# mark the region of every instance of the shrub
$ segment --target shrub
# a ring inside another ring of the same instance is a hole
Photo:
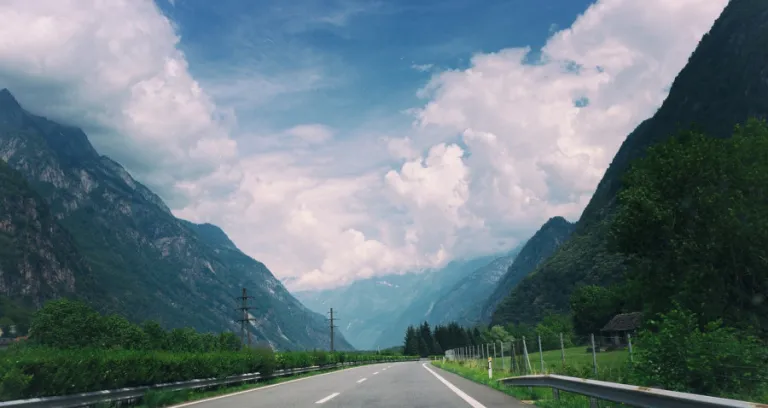
[[[675,308],[671,312],[661,315],[660,319],[649,321],[649,329],[643,331],[638,338],[636,350],[636,363],[634,367],[635,382],[651,386],[660,386],[665,389],[703,394],[738,398],[745,397],[766,387],[768,383],[768,355],[765,344],[755,337],[728,327],[723,326],[721,321],[714,321],[700,327],[698,316],[691,312]]]

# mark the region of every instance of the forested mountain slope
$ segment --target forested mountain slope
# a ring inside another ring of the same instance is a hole
[[[607,225],[616,207],[616,196],[621,186],[621,178],[632,160],[643,155],[646,148],[668,138],[680,129],[687,129],[694,125],[709,135],[717,137],[728,137],[736,124],[745,122],[750,117],[765,118],[768,113],[768,83],[765,69],[768,59],[768,2],[761,0],[731,0],[711,29],[703,38],[686,65],[676,78],[664,103],[651,118],[643,122],[628,136],[611,163],[577,225],[573,236],[533,273],[519,284],[505,301],[494,323],[513,321],[537,322],[546,310],[565,311],[568,307],[568,297],[577,284],[596,284],[605,285],[621,279],[624,269],[624,258],[608,250]]]

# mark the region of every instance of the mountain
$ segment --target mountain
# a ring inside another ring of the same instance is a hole
[[[353,346],[359,349],[376,350],[376,339],[399,315],[417,295],[419,290],[418,282],[424,277],[419,274],[404,274],[372,278],[356,281],[347,286],[323,291],[306,291],[293,293],[299,300],[312,310],[321,313],[328,313],[330,308],[334,307],[334,315],[339,318],[339,329]]]
[[[456,260],[449,263],[441,269],[430,270],[422,274],[422,278],[417,282],[418,290],[416,295],[407,306],[377,338],[376,343],[383,348],[402,344],[404,335],[408,326],[419,324],[426,320],[432,325],[443,322],[429,319],[430,314],[439,300],[445,296],[457,284],[462,281],[467,280],[471,273],[497,259],[500,254],[495,254],[476,258]],[[468,303],[474,299],[466,299]]]
[[[730,136],[735,125],[744,122],[751,117],[765,118],[768,114],[768,84],[765,73],[765,62],[768,57],[768,2],[761,0],[731,0],[710,30],[702,39],[686,65],[676,77],[664,102],[653,116],[640,124],[627,138],[618,151],[577,224],[573,236],[533,273],[516,287],[505,302],[509,311],[504,320],[533,322],[539,319],[547,309],[563,311],[568,310],[568,298],[576,284],[607,284],[620,280],[625,270],[625,263],[622,257],[610,251],[608,247],[607,227],[615,210],[617,193],[621,187],[621,178],[633,160],[642,156],[648,147],[668,138],[679,130],[694,126],[711,136],[724,138]]]
[[[430,269],[397,275],[391,275],[360,280],[354,282],[348,286],[321,291],[303,291],[293,293],[300,301],[316,312],[327,313],[332,306],[335,315],[340,318],[339,329],[355,348],[373,350],[378,347],[384,348],[400,344],[407,326],[425,318],[431,304],[436,303],[440,295],[446,292],[461,279],[499,255],[451,262],[442,268]]]
[[[101,311],[116,311],[134,321],[157,319],[166,327],[190,326],[203,331],[238,330],[235,299],[245,287],[253,297],[251,314],[255,320],[248,326],[255,339],[281,349],[328,348],[330,335],[324,317],[310,311],[291,295],[264,265],[241,252],[221,230],[208,224],[198,225],[176,218],[158,196],[133,178],[121,165],[107,157],[99,155],[79,128],[61,125],[25,111],[8,90],[0,90],[0,157],[25,178],[28,184],[45,202],[53,219],[71,236],[72,246],[64,240],[52,241],[58,250],[81,254],[83,260],[71,263],[72,276],[92,276],[94,285],[75,286],[70,292],[88,299]],[[44,287],[47,280],[45,267],[25,271],[28,285]],[[352,347],[340,336],[335,343],[339,349]],[[23,286],[15,284],[12,296],[23,294]],[[38,302],[46,298],[42,293],[36,296]]]
[[[39,306],[46,300],[76,293],[96,293],[91,269],[78,250],[72,237],[57,221],[46,203],[28,184],[21,174],[10,168],[4,161],[0,161],[0,297],[32,307]],[[0,314],[2,318],[5,309]]]
[[[474,271],[464,279],[460,280],[439,298],[424,319],[435,324],[440,324],[452,322],[456,322],[462,326],[473,326],[481,322],[481,314],[484,300],[497,286],[517,257],[523,246],[519,246],[507,254],[497,258]]]
[[[498,316],[491,317],[496,313],[507,313],[506,305],[499,305],[502,301],[513,289],[516,285],[556,251],[571,235],[576,225],[560,217],[553,217],[546,222],[527,242],[494,289],[490,296],[482,307],[481,316],[483,322],[505,320]]]

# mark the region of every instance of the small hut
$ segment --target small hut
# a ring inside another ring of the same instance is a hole
[[[601,330],[603,341],[601,341],[605,346],[622,347],[627,345],[628,335],[635,335],[637,330],[640,326],[642,321],[642,312],[634,312],[630,313],[619,314],[613,317]]]

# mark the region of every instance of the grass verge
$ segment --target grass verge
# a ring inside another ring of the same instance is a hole
[[[529,387],[510,387],[502,384],[497,380],[511,376],[511,374],[498,370],[493,372],[493,378],[489,378],[487,370],[483,367],[475,366],[472,362],[466,365],[453,362],[449,362],[433,361],[432,364],[440,368],[475,382],[488,386],[518,399],[525,403],[531,404],[539,407],[552,408],[582,408],[590,405],[587,397],[580,395],[561,391],[559,400],[553,400],[552,390],[548,388]],[[601,407],[607,407],[615,405],[601,405]]]

